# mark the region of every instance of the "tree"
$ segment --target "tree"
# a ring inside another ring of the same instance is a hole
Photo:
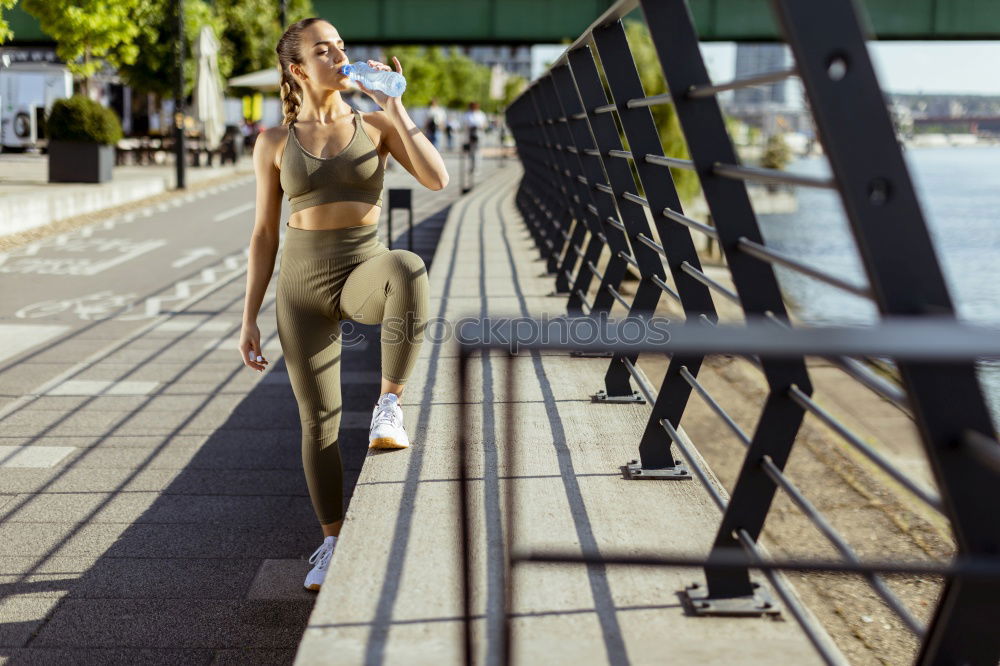
[[[768,137],[763,155],[761,161],[761,166],[767,168],[781,170],[785,168],[792,159],[791,151],[785,139],[783,134],[775,133]]]
[[[449,57],[446,63],[445,75],[450,81],[451,95],[445,98],[445,105],[454,108],[462,108],[472,101],[483,102],[487,96],[490,76],[490,71],[489,67],[479,64],[459,51],[457,47],[452,47]]]
[[[400,62],[403,68],[403,73],[407,81],[407,87],[403,95],[404,105],[417,107],[426,106],[433,97],[443,106],[447,106],[446,99],[452,97],[452,81],[446,74],[448,66],[448,59],[440,46],[429,47],[406,45],[404,46],[388,46],[383,49],[388,66],[393,67],[391,57],[395,56]]]
[[[502,113],[526,88],[528,84],[528,80],[524,77],[519,75],[508,76],[508,78],[505,83],[504,90],[504,98],[498,102],[498,107],[496,111]]]
[[[277,66],[276,45],[286,27],[279,24],[276,0],[214,0],[214,6],[223,26],[221,34],[222,54],[232,62],[231,76],[237,76]],[[312,0],[288,0],[286,12],[289,25],[306,17],[316,16]]]
[[[383,47],[385,58],[391,66],[391,56],[397,57],[403,67],[403,73],[407,80],[407,87],[403,97],[404,104],[417,107],[427,105],[431,98],[436,98],[441,105],[452,109],[463,108],[471,101],[478,101],[485,105],[490,75],[489,67],[477,63],[453,46],[446,52],[439,46],[430,47],[405,45]]]
[[[116,0],[110,3],[99,0],[23,0],[23,9],[39,20],[42,30],[57,42],[56,53],[67,65],[71,72],[83,78],[85,92],[89,87],[89,78],[103,66],[103,60],[116,67],[134,62],[140,50],[134,42],[139,33],[139,24],[134,20],[141,6],[140,0]]]
[[[668,92],[668,87],[654,46],[645,23],[637,20],[626,20],[624,24],[628,43],[646,96],[652,96]],[[659,104],[650,108],[666,156],[688,159],[690,155],[673,104]],[[691,171],[671,168],[670,172],[682,202],[690,201],[700,192],[700,184],[695,173]]]
[[[137,12],[134,20],[141,29],[135,41],[140,54],[130,63],[119,68],[119,74],[125,82],[139,92],[156,94],[162,97],[172,97],[174,89],[176,76],[176,17],[175,0],[146,0]],[[221,20],[204,0],[184,0],[185,57],[183,63],[185,97],[193,90],[197,68],[191,48],[203,25],[210,25],[218,36],[222,33],[224,27]],[[218,60],[220,75],[228,77],[232,69],[232,58],[221,52]]]
[[[0,0],[0,45],[12,37],[13,37],[13,33],[9,27],[9,23],[3,18],[3,11],[13,8],[17,1],[18,0]]]

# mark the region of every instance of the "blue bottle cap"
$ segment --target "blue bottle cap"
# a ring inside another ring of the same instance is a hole
[[[352,65],[348,64],[341,67],[341,73],[346,76],[350,76],[354,69]]]

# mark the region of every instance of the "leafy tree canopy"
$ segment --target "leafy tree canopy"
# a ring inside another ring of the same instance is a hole
[[[667,84],[654,46],[645,23],[637,20],[626,20],[624,24],[628,43],[646,96],[652,96],[668,92]],[[666,156],[686,159],[690,157],[673,104],[660,104],[650,107]],[[682,201],[688,201],[695,197],[700,190],[700,184],[695,173],[687,170],[670,169],[678,193]]]
[[[221,34],[222,51],[232,62],[231,76],[237,76],[277,66],[276,45],[287,26],[280,26],[276,0],[215,0],[214,5],[223,26]],[[312,0],[287,0],[286,19],[289,25],[299,20],[316,15]]]
[[[141,28],[134,18],[142,5],[140,0],[116,0],[112,3],[101,0],[23,0],[23,9],[38,19],[42,30],[57,42],[56,52],[74,74],[88,78],[103,66],[102,59],[117,67],[133,62],[140,51],[134,42]]]
[[[164,97],[172,97],[176,76],[176,17],[174,0],[145,0],[135,16],[135,23],[141,27],[135,42],[140,54],[133,62],[118,69],[123,81],[140,92],[152,92]],[[210,26],[218,37],[223,30],[223,23],[205,0],[184,0],[185,57],[183,63],[185,97],[193,90],[197,68],[192,46],[204,24]],[[231,57],[222,52],[219,56],[219,72],[224,77],[228,77],[233,65]]]
[[[18,0],[0,0],[0,45],[14,36],[13,35],[8,23],[3,16],[3,11],[13,8],[17,1]]]

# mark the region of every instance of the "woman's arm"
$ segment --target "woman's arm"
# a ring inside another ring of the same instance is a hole
[[[255,221],[250,241],[247,275],[247,283],[241,337],[239,346],[244,364],[261,372],[267,364],[260,347],[260,336],[256,321],[268,284],[273,273],[279,240],[279,223],[282,191],[279,180],[280,171],[275,167],[275,157],[280,138],[277,134],[287,131],[281,128],[272,128],[261,134],[253,146],[253,161],[256,178],[256,198]]]
[[[424,186],[433,190],[439,190],[447,186],[449,179],[443,159],[431,142],[417,127],[404,108],[400,97],[391,97],[380,91],[371,90],[357,82],[358,88],[370,96],[383,110],[365,114],[365,118],[377,126],[382,134],[380,149],[384,146],[393,157]],[[386,64],[373,60],[368,60],[368,64],[378,70],[392,71]],[[402,68],[398,59],[393,57],[397,72],[402,74]]]
[[[445,164],[440,154],[433,144],[416,126],[404,107],[399,97],[391,97],[386,100],[383,112],[377,112],[383,114],[387,122],[383,122],[383,140],[390,154],[425,187],[434,190],[441,190],[448,184],[449,178]]]

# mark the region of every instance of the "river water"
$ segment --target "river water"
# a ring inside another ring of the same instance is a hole
[[[907,149],[904,153],[952,299],[961,319],[996,326],[1000,335],[1000,147],[988,147]],[[798,188],[799,210],[794,214],[760,215],[760,224],[767,245],[857,284],[868,283],[837,193],[809,188]],[[778,280],[795,314],[805,322],[815,324],[868,324],[876,322],[877,311],[871,302],[778,266]],[[1000,422],[1000,361],[980,362],[978,374],[993,415],[995,430]],[[825,157],[800,159],[787,168],[791,171],[816,175],[830,174]]]

